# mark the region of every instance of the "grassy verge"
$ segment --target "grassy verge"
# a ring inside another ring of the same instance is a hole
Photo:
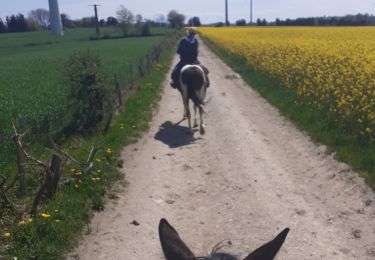
[[[62,259],[64,253],[76,245],[84,227],[88,225],[93,210],[102,210],[104,206],[104,197],[111,198],[117,197],[106,189],[116,181],[122,180],[123,176],[118,169],[123,164],[118,158],[123,146],[136,140],[148,127],[149,122],[153,114],[153,109],[160,97],[161,84],[169,67],[173,51],[162,54],[159,64],[155,65],[152,72],[138,83],[139,87],[129,98],[122,112],[114,118],[111,128],[105,136],[98,134],[83,138],[79,137],[70,138],[63,147],[71,151],[74,157],[81,162],[85,162],[93,144],[102,148],[95,156],[93,168],[88,172],[83,172],[79,165],[68,164],[65,171],[63,184],[58,193],[52,200],[46,202],[37,217],[33,218],[25,216],[17,220],[18,224],[8,230],[4,230],[0,237],[0,244],[6,244],[6,260],[15,257],[19,259]]]
[[[70,107],[68,98],[69,88],[66,72],[67,58],[75,51],[88,51],[99,56],[102,62],[107,77],[106,82],[113,85],[113,75],[116,73],[122,87],[133,76],[140,58],[144,57],[163,40],[164,36],[123,38],[114,40],[90,41],[89,36],[94,33],[94,29],[83,29],[77,28],[65,33],[64,37],[56,37],[47,32],[40,32],[5,34],[0,35],[0,124],[0,173],[9,178],[8,174],[15,171],[9,167],[10,163],[15,160],[12,123],[13,121],[20,131],[28,129],[28,134],[24,137],[28,143],[40,142],[41,140],[48,141],[48,137],[60,133],[71,119]],[[157,32],[167,34],[167,30],[158,29]],[[107,27],[106,30],[115,30]]]
[[[328,146],[330,152],[334,152],[337,159],[347,163],[354,169],[360,172],[370,186],[375,190],[375,143],[365,144],[356,138],[345,132],[341,128],[337,127],[333,120],[326,114],[321,112],[299,104],[295,102],[297,100],[295,94],[280,86],[280,83],[268,75],[262,72],[254,70],[248,66],[244,60],[240,57],[228,54],[225,50],[214,44],[207,39],[202,37],[207,46],[213,51],[238,73],[242,76],[244,80],[248,83],[255,89],[273,105],[279,109],[284,115],[294,121],[299,128],[307,132],[315,142],[323,143]]]

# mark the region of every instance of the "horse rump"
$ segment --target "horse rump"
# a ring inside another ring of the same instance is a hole
[[[205,98],[201,96],[196,93],[199,92],[204,88],[205,80],[205,75],[203,69],[201,69],[199,65],[187,65],[182,68],[181,73],[181,85],[185,85],[187,89],[186,88],[188,96],[194,103],[197,107],[201,107],[203,104],[203,98]]]

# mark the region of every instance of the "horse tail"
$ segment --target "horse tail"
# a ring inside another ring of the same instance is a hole
[[[200,108],[204,107],[203,106],[203,102],[202,98],[197,95],[197,92],[195,88],[191,86],[188,85],[188,94],[192,101],[193,101],[194,105],[195,105]]]

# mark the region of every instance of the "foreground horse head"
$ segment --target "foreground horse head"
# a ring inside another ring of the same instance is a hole
[[[191,122],[191,115],[189,107],[189,100],[191,99],[194,104],[194,126],[197,126],[197,115],[196,110],[199,109],[200,120],[199,129],[201,134],[205,134],[205,127],[203,123],[203,117],[204,109],[203,111],[204,100],[206,93],[206,81],[207,81],[205,73],[202,68],[198,65],[186,65],[181,69],[180,78],[181,92],[183,100],[184,110],[184,114],[188,119],[189,129],[192,133]]]
[[[205,257],[195,257],[191,250],[187,247],[180,237],[177,232],[165,219],[161,219],[159,225],[159,235],[163,251],[165,256],[167,260],[196,260],[200,259],[213,260],[239,260],[236,257],[229,254],[217,252],[219,251],[214,248],[211,256]],[[274,258],[281,247],[289,231],[289,228],[286,228],[275,237],[274,239],[258,248],[248,255],[244,260],[270,260],[274,259]]]

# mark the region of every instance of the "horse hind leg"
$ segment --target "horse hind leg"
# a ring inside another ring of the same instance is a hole
[[[198,106],[194,105],[194,122],[193,127],[195,127],[193,128],[198,127],[197,112],[197,107]]]
[[[191,113],[189,107],[189,102],[188,100],[184,100],[184,108],[186,115],[186,116],[188,120],[188,125],[189,129],[188,131],[189,133],[193,133],[193,131],[191,125]]]
[[[187,106],[185,104],[185,100],[187,97],[185,96],[183,91],[181,89],[181,95],[184,106],[183,118],[182,119],[184,120],[188,118],[187,113]]]
[[[203,122],[203,108],[201,107],[199,107],[200,123],[200,125],[199,130],[201,135],[204,135],[205,133],[205,126]]]
[[[191,114],[189,109],[188,107],[187,112],[188,124],[189,128],[188,132],[191,134],[193,133],[193,130],[191,124]]]

